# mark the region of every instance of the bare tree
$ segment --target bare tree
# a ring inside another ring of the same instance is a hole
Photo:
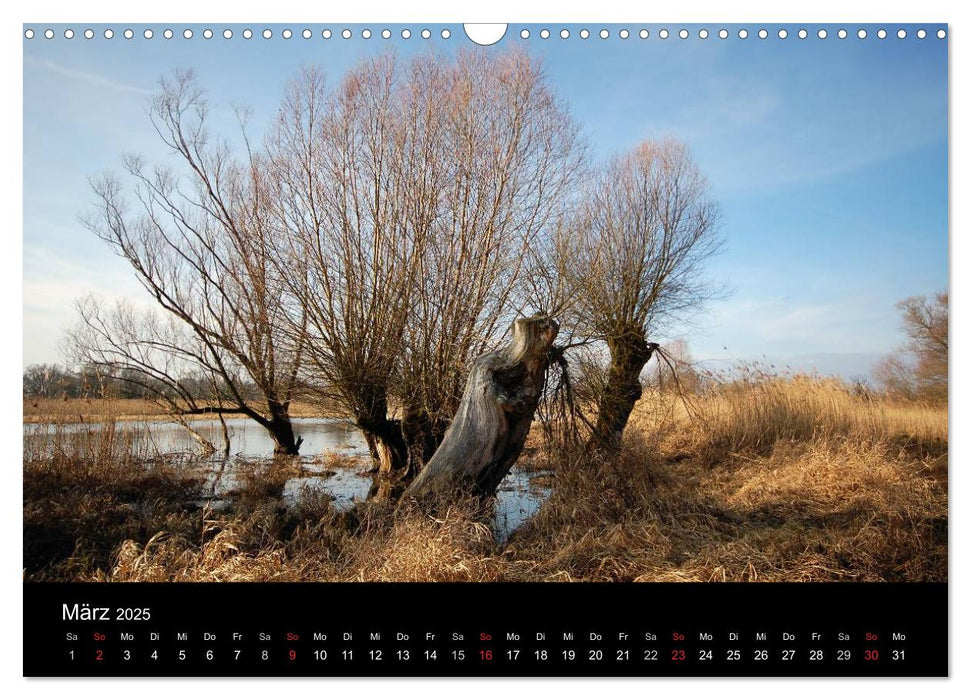
[[[565,202],[579,175],[585,149],[574,121],[550,89],[538,62],[523,52],[511,51],[494,57],[484,52],[463,52],[443,72],[427,59],[418,65],[414,88],[425,94],[437,85],[443,109],[436,146],[440,187],[436,197],[439,215],[429,220],[406,331],[399,395],[403,408],[402,428],[411,451],[410,462],[413,471],[429,460],[441,442],[460,402],[464,381],[473,359],[497,346],[522,304],[520,289],[531,251],[561,216]]]
[[[557,268],[567,280],[565,287],[576,298],[571,310],[581,335],[605,343],[610,358],[597,400],[597,416],[589,442],[597,449],[617,447],[633,407],[642,394],[641,372],[659,346],[650,340],[664,324],[693,311],[714,293],[703,277],[704,265],[720,248],[721,241],[718,230],[719,208],[710,195],[707,181],[684,145],[674,140],[646,141],[628,154],[613,159],[592,180],[572,225],[566,229],[557,247],[561,257]]]
[[[917,398],[935,400],[946,400],[948,395],[948,347],[949,327],[948,292],[939,292],[932,297],[916,296],[905,299],[897,304],[903,315],[903,326],[908,339],[906,346],[899,352],[883,360],[876,369],[877,378],[888,392],[903,398]]]
[[[23,371],[23,398],[40,398],[73,397],[79,395],[80,383],[79,378],[75,375],[54,364],[32,364]]]
[[[321,72],[310,68],[288,86],[281,112],[269,142],[271,171],[276,185],[275,203],[282,262],[292,304],[290,318],[304,318],[296,333],[307,333],[306,372],[311,391],[348,409],[366,438],[372,455],[384,471],[400,468],[407,459],[399,422],[389,417],[389,388],[399,360],[413,277],[418,271],[415,251],[423,231],[408,224],[403,191],[422,170],[406,158],[406,148],[414,148],[419,158],[424,148],[407,140],[428,135],[403,133],[398,117],[403,106],[396,90],[397,62],[386,55],[352,68],[335,91],[328,92]],[[299,263],[302,274],[292,275],[293,262]]]
[[[154,380],[171,378],[170,361],[192,366],[225,390],[225,401],[203,407],[208,413],[236,412],[255,420],[273,436],[276,453],[297,454],[301,441],[294,434],[289,412],[304,347],[303,337],[283,330],[293,325],[280,301],[284,293],[270,258],[273,220],[264,157],[252,150],[245,134],[245,115],[240,114],[243,158],[235,158],[227,141],[210,137],[207,127],[208,106],[191,73],[177,73],[172,81],[164,80],[151,106],[152,125],[183,167],[183,178],[164,166],[150,167],[137,157],[124,158],[135,204],[130,208],[121,179],[108,175],[93,183],[100,210],[84,222],[131,265],[138,279],[165,315],[135,320],[132,310],[120,307],[106,313],[98,304],[81,301],[82,327],[75,335],[81,355],[105,368],[127,368]],[[201,412],[203,406],[183,407],[184,411]],[[244,384],[255,386],[256,396],[249,395]],[[125,318],[132,317],[132,328],[125,328]],[[178,391],[170,381],[164,391]]]
[[[353,414],[383,472],[417,471],[437,448],[457,407],[468,362],[489,348],[496,347],[516,310],[514,294],[530,244],[557,211],[582,161],[576,126],[548,88],[538,64],[523,53],[462,52],[452,59],[429,55],[404,61],[390,54],[360,63],[330,92],[318,71],[306,71],[290,86],[272,140],[274,181],[279,183],[278,218],[290,248],[286,258],[302,261],[304,277],[289,276],[295,308],[304,310],[307,326],[306,369],[320,395],[337,400]]]

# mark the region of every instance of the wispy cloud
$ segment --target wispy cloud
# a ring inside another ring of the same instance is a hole
[[[83,292],[90,291],[109,298],[134,298],[137,302],[145,295],[144,291],[124,264],[106,251],[103,256],[95,260],[79,261],[70,259],[50,248],[26,243],[23,250],[24,290],[24,305],[40,312],[59,313],[70,309],[73,299]]]
[[[832,306],[824,305],[807,305],[785,310],[766,308],[752,319],[761,337],[770,342],[781,341],[808,341],[820,336],[827,327],[827,321],[831,321],[836,315],[835,310]]]
[[[797,301],[780,298],[759,299],[753,298],[739,298],[716,303],[710,311],[712,321],[695,334],[700,357],[746,357],[767,354],[797,355],[801,353],[861,353],[888,352],[899,340],[894,325],[884,328],[883,320],[862,302],[826,303]]]
[[[79,70],[48,59],[25,54],[24,59],[25,64],[46,70],[74,80],[78,80],[110,89],[116,91],[144,95],[151,95],[154,91],[122,83],[97,74]]]
[[[79,261],[72,260],[47,247],[28,244],[23,249],[23,304],[24,364],[36,362],[62,362],[61,345],[66,331],[77,322],[73,302],[83,294],[91,293],[108,303],[124,299],[132,302],[141,308],[152,308],[152,301],[138,284],[122,262],[113,258],[106,252],[104,256],[95,260]]]

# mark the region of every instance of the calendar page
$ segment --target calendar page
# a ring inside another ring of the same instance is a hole
[[[799,677],[948,675],[948,66],[949,26],[937,23],[837,24],[183,24],[23,24],[23,571],[25,676],[468,676]]]

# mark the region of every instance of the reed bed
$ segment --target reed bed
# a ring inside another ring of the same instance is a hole
[[[286,460],[240,467],[239,488],[228,507],[218,511],[199,498],[199,484],[176,456],[156,454],[136,428],[106,423],[83,430],[49,430],[43,439],[24,439],[24,575],[27,580],[162,581],[942,581],[947,579],[947,406],[899,403],[828,380],[806,377],[762,377],[756,380],[723,382],[685,398],[670,392],[647,392],[634,413],[620,453],[600,458],[582,449],[550,449],[534,438],[531,459],[553,469],[553,492],[534,517],[501,544],[489,529],[489,504],[463,500],[432,513],[411,511],[375,500],[339,513],[326,496],[302,500],[300,507],[284,507],[280,494],[294,467]]]

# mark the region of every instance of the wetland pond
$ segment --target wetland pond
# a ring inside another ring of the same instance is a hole
[[[294,474],[284,484],[282,498],[285,507],[298,508],[304,499],[325,495],[331,499],[335,508],[342,510],[366,499],[373,483],[367,446],[360,432],[349,421],[337,419],[303,418],[293,420],[295,434],[304,438],[300,456],[288,458],[296,463],[290,466]],[[227,460],[221,454],[179,461],[186,469],[197,470],[202,480],[199,504],[207,502],[216,510],[230,504],[239,486],[239,468],[242,463],[267,462],[272,460],[273,442],[268,433],[256,423],[246,418],[226,419],[230,437],[230,455]],[[521,468],[516,464],[500,485],[496,496],[492,527],[497,540],[503,542],[522,524],[531,517],[550,494],[549,473]],[[117,431],[128,431],[134,443],[149,453],[167,455],[182,455],[198,453],[198,445],[185,429],[174,423],[155,421],[123,421],[115,424]],[[24,424],[24,440],[43,442],[46,437],[102,429],[100,423],[74,423],[70,424]],[[219,448],[222,443],[222,430],[218,420],[192,420],[192,428]]]

